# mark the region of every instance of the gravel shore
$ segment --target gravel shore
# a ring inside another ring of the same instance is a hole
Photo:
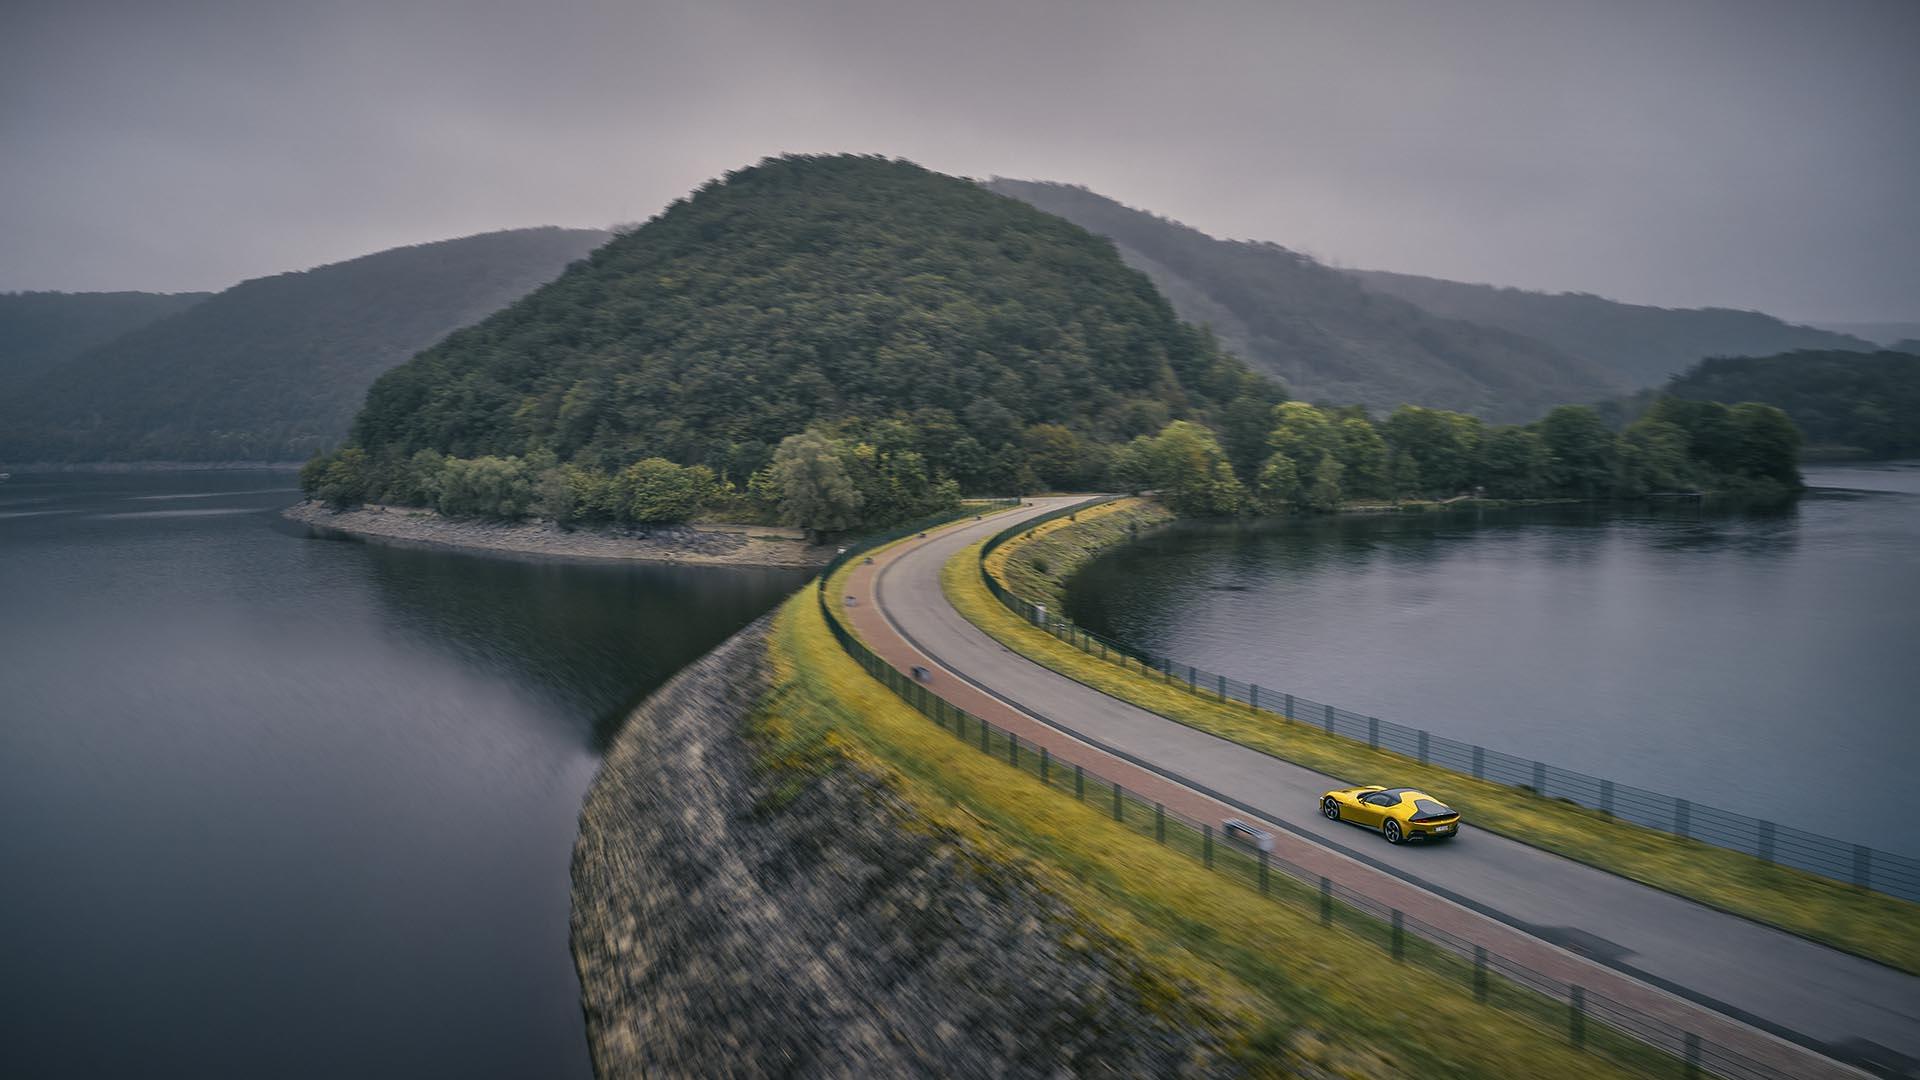
[[[457,548],[564,557],[689,564],[746,565],[810,568],[826,565],[837,549],[830,545],[808,545],[798,530],[759,526],[731,525],[670,526],[653,528],[586,526],[564,529],[548,521],[505,522],[449,519],[422,508],[373,505],[338,511],[316,501],[305,501],[283,511],[284,518],[314,527],[353,535]]]

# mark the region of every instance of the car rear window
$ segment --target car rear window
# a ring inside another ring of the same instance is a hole
[[[1421,816],[1443,816],[1450,815],[1455,812],[1442,804],[1426,799],[1415,799],[1415,809]]]

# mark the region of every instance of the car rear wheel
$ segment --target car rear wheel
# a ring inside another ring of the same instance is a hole
[[[1325,797],[1322,803],[1322,813],[1327,819],[1337,821],[1340,817],[1340,810],[1339,805],[1333,797]]]
[[[1393,819],[1389,819],[1382,825],[1382,832],[1387,841],[1391,844],[1399,844],[1402,839],[1401,829],[1399,823]]]

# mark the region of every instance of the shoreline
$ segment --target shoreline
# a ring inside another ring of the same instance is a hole
[[[814,569],[824,566],[838,550],[834,545],[808,545],[799,530],[753,525],[676,525],[643,530],[622,530],[605,527],[577,527],[568,531],[540,518],[521,522],[447,519],[430,509],[371,505],[336,511],[315,500],[305,500],[279,512],[283,520],[351,536],[473,551],[558,558],[688,565],[742,566]]]

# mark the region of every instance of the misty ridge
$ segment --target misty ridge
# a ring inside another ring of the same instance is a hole
[[[640,230],[631,224],[606,231],[551,228],[520,229],[399,248],[309,270],[250,280],[217,294],[19,293],[0,298],[0,461],[301,461],[340,443],[376,377],[546,283],[611,238]],[[1612,402],[1605,411],[1624,425],[1651,399],[1646,393],[1708,358],[1776,355],[1796,350],[1866,355],[1876,348],[1865,340],[1748,311],[1656,308],[1581,294],[1553,294],[1392,273],[1338,269],[1272,242],[1224,240],[1070,184],[994,178],[982,186],[1108,239],[1126,265],[1144,273],[1183,321],[1212,333],[1221,348],[1282,385],[1290,397],[1385,415],[1404,403],[1456,411],[1497,423],[1529,423],[1561,403]],[[1821,406],[1816,444],[1856,448],[1905,445],[1877,428],[1852,437],[1831,419],[1859,403]],[[1786,406],[1790,395],[1772,378],[1759,400]],[[1885,401],[1863,405],[1868,422],[1898,407]],[[778,433],[757,432],[754,444],[766,448]],[[1848,383],[1856,389],[1885,384],[1868,378]]]

